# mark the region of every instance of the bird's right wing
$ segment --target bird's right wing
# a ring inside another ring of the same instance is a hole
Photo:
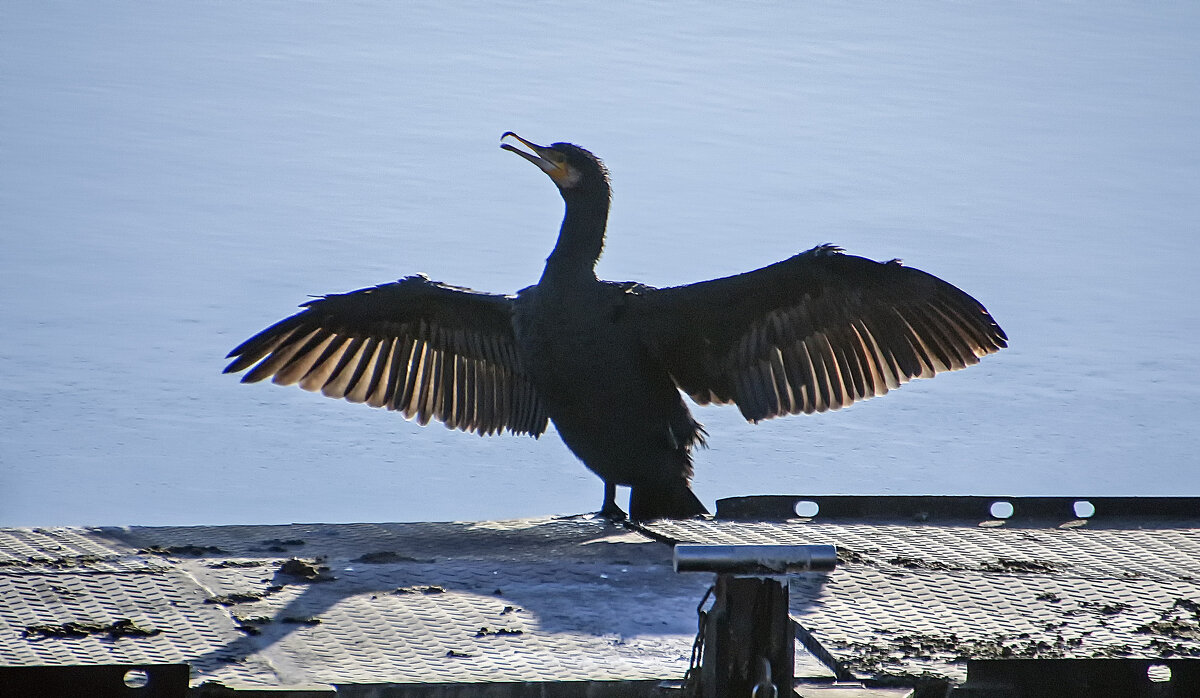
[[[668,370],[679,387],[699,403],[736,403],[747,420],[756,421],[786,414],[821,412],[884,393],[911,379],[965,367],[1008,345],[1004,332],[981,304],[959,289],[927,273],[892,262],[882,263],[845,254],[837,247],[824,245],[761,269],[730,277],[672,288],[629,287],[625,306],[648,350]]]
[[[505,430],[537,436],[546,431],[547,417],[542,402],[526,376],[516,351],[511,319],[512,297],[481,293],[433,282],[422,276],[412,276],[390,284],[321,297],[304,304],[304,310],[267,328],[232,350],[225,374],[253,367],[241,380],[254,383],[270,377],[278,385],[294,385],[332,397],[398,411],[424,425],[434,418],[448,427],[487,435]]]

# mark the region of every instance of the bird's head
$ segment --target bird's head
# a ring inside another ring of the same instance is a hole
[[[560,142],[547,146],[536,145],[512,132],[507,132],[501,138],[502,148],[517,154],[536,165],[551,178],[565,196],[573,193],[592,192],[602,192],[607,196],[609,192],[609,183],[608,172],[602,161],[589,151],[573,144]],[[503,141],[510,138],[514,139],[529,150],[523,150],[512,144]]]

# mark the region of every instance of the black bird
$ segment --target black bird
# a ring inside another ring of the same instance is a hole
[[[242,382],[265,380],[398,411],[424,425],[434,418],[451,428],[487,435],[504,431],[538,437],[552,420],[566,445],[606,483],[602,514],[623,517],[615,501],[615,485],[631,486],[630,514],[633,519],[683,518],[707,512],[690,488],[693,447],[704,444],[705,432],[682,401],[680,389],[700,404],[735,404],[751,423],[786,414],[823,412],[886,392],[911,379],[962,368],[1007,345],[1006,335],[981,304],[954,286],[895,260],[883,263],[845,254],[839,247],[824,244],[764,268],[734,276],[671,288],[598,280],[593,269],[603,248],[610,201],[609,172],[591,152],[567,142],[541,147],[510,132],[503,135],[501,147],[524,157],[551,177],[566,203],[559,236],[538,283],[511,295],[488,294],[435,282],[421,275],[347,293],[329,295],[304,303],[304,310],[260,332],[233,350],[225,373],[251,368]],[[528,150],[503,142],[511,136]]]

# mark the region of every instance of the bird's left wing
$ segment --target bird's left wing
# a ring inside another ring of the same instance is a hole
[[[512,297],[481,293],[433,282],[422,276],[413,276],[389,284],[318,298],[303,305],[304,310],[260,332],[233,350],[226,374],[252,368],[241,381],[254,382],[269,378],[279,385],[296,385],[331,397],[396,410],[424,425],[433,418],[452,428],[489,435],[504,430],[538,436],[547,428],[547,417],[540,399],[526,375],[517,354],[511,320]]]
[[[624,311],[635,324],[646,348],[670,373],[678,386],[699,403],[736,403],[746,419],[756,421],[786,414],[821,412],[887,392],[911,379],[965,367],[1008,345],[1004,332],[980,303],[959,289],[927,273],[892,262],[883,263],[843,254],[841,249],[826,244],[765,268],[735,276],[672,288],[628,287]]]

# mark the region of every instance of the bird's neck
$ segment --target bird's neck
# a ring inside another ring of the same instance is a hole
[[[595,265],[603,250],[609,205],[608,196],[566,200],[566,211],[556,245],[547,260],[542,279],[595,278]]]

